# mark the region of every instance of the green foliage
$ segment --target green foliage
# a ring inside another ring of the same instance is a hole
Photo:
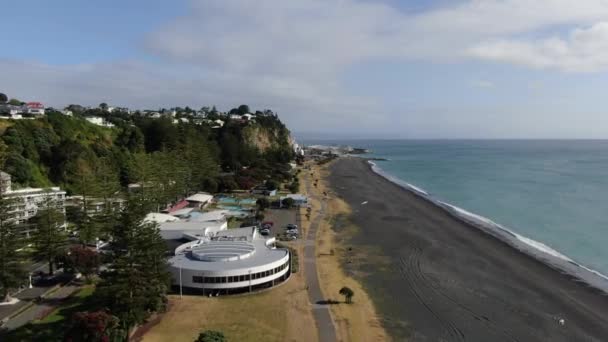
[[[268,208],[269,208],[270,204],[269,200],[267,198],[263,197],[258,199],[257,199],[256,203],[258,210],[263,211]]]
[[[281,203],[282,206],[288,209],[292,208],[294,206],[295,202],[292,198],[284,198]]]
[[[226,342],[227,340],[222,332],[211,330],[207,330],[205,331],[200,333],[198,337],[195,341],[196,342]]]
[[[345,297],[345,301],[347,304],[351,304],[352,302],[352,298],[354,295],[354,291],[348,287],[344,286],[346,287],[342,287],[339,291],[339,294],[344,296]]]
[[[274,190],[278,189],[278,183],[276,181],[272,180],[267,180],[265,183],[266,188],[270,191],[274,191]]]
[[[7,102],[8,100],[8,98],[6,94],[2,93],[0,93],[0,104],[3,104]]]
[[[64,226],[65,221],[63,213],[59,212],[55,201],[49,196],[43,204],[32,221],[36,228],[32,237],[37,256],[49,263],[49,272],[52,276],[58,258],[63,256],[67,243],[67,235]]]
[[[299,192],[300,185],[297,179],[289,185],[288,188],[289,191],[294,194]]]
[[[13,98],[11,98],[8,102],[8,104],[18,106],[22,104],[23,102],[17,99]]]
[[[250,109],[248,105],[240,105],[237,109],[237,114],[242,115],[250,113]]]
[[[113,227],[110,248],[111,252],[109,270],[102,274],[102,281],[98,287],[99,295],[107,305],[113,315],[119,318],[121,327],[127,332],[135,325],[141,323],[148,317],[150,313],[164,308],[166,304],[166,293],[168,289],[170,279],[167,270],[167,265],[165,253],[165,244],[160,235],[157,224],[142,221],[146,212],[146,206],[142,198],[129,198],[127,205],[120,214],[117,224]]]
[[[9,197],[5,196],[3,189],[3,184],[0,184],[0,301],[6,298],[10,289],[18,287],[25,279],[25,271],[23,267],[23,263],[25,259],[23,254],[18,250],[25,245],[25,237],[19,231],[10,212],[11,208],[14,203],[14,199]]]

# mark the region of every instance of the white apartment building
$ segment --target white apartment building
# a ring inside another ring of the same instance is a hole
[[[26,222],[37,214],[39,206],[42,206],[45,201],[50,198],[60,212],[65,213],[65,200],[66,192],[57,187],[45,188],[26,188],[13,190],[11,186],[11,176],[4,172],[0,171],[0,179],[2,194],[7,197],[17,199],[13,205],[12,203],[13,208],[12,212],[18,224]]]

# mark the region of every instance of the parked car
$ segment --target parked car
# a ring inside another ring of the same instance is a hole
[[[270,230],[266,228],[262,229],[260,231],[261,236],[262,235],[268,235],[270,234]]]
[[[286,227],[287,230],[293,229],[297,229],[298,227],[297,225],[293,224],[288,224]]]
[[[265,225],[271,226],[270,227],[274,226],[274,222],[270,221],[266,221],[262,222],[263,227]]]

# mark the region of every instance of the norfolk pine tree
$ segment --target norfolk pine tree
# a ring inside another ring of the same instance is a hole
[[[166,295],[170,282],[170,277],[167,271],[166,246],[160,235],[157,224],[143,221],[148,206],[140,196],[129,198],[112,230],[110,248],[112,262],[107,271],[102,274],[102,281],[98,287],[99,293],[113,315],[119,318],[121,329],[128,333],[136,324],[141,323],[153,312],[163,309],[166,303]]]
[[[9,300],[9,290],[18,286],[25,280],[26,274],[24,267],[25,256],[20,250],[25,244],[25,236],[20,232],[12,214],[11,209],[14,199],[6,196],[4,180],[0,177],[0,294],[1,300]]]
[[[49,274],[53,276],[57,258],[64,255],[68,241],[65,226],[65,218],[62,212],[57,209],[56,201],[51,197],[47,196],[36,215],[32,220],[35,226],[35,229],[32,235],[32,239],[36,253],[36,256],[48,262],[49,266]]]

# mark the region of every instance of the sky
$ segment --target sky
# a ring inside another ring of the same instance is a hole
[[[246,0],[111,0],[99,1],[63,0],[6,0],[2,5],[0,64],[0,92],[23,101],[39,101],[60,108],[72,103],[95,106],[102,102],[139,109],[180,106],[200,107],[216,105],[222,111],[247,103],[253,109],[273,109],[296,135],[334,138],[565,138],[608,139],[608,0]]]

